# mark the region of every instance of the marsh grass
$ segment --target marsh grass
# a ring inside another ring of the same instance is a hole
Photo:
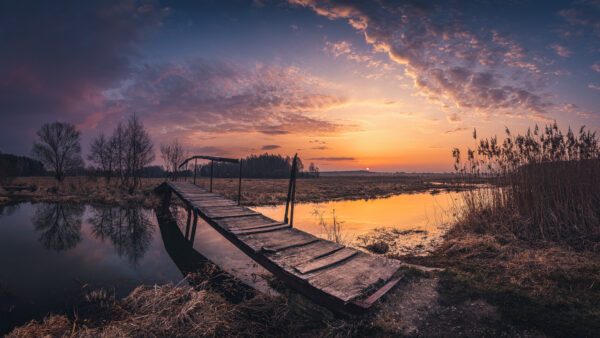
[[[466,160],[462,159],[459,149],[454,149],[455,169],[466,178],[488,178],[492,184],[486,188],[464,192],[461,207],[455,213],[457,224],[453,231],[465,231],[479,233],[505,233],[533,242],[556,242],[566,244],[576,249],[600,250],[600,150],[598,137],[583,126],[576,135],[571,129],[564,135],[555,123],[542,129],[537,126],[523,135],[513,135],[507,128],[505,140],[499,141],[497,137],[480,139],[475,150],[468,149]]]
[[[336,243],[342,244],[346,244],[349,240],[350,235],[344,234],[343,227],[343,223],[335,213],[335,209],[332,209],[331,216],[331,222],[327,221],[327,220],[323,212],[316,208],[313,211],[313,215],[317,218],[322,232],[327,240],[332,241]]]

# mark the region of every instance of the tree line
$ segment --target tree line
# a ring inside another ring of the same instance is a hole
[[[258,155],[252,155],[248,156],[242,160],[242,176],[248,178],[289,178],[292,166],[292,158],[288,156],[283,157],[282,155],[265,153]],[[239,176],[239,164],[220,162],[213,162],[213,177],[223,177],[227,178]],[[298,172],[300,177],[319,177],[319,169],[312,162],[309,167],[309,171],[304,171],[304,165],[299,157],[298,160]],[[211,166],[210,162],[205,164],[198,165],[197,170],[197,174],[201,176],[210,176]],[[192,165],[191,170],[194,170]]]
[[[134,191],[139,186],[141,177],[170,177],[175,180],[179,176],[192,176],[194,167],[190,165],[182,170],[178,167],[190,154],[177,139],[169,143],[160,145],[160,154],[165,166],[150,165],[155,159],[154,146],[150,137],[139,118],[134,114],[125,123],[120,122],[110,135],[100,134],[92,140],[87,158],[91,166],[84,168],[81,145],[81,133],[73,124],[58,122],[44,124],[37,132],[38,140],[34,142],[32,153],[36,159],[0,153],[0,178],[23,176],[39,176],[52,175],[61,183],[67,175],[98,175],[104,177],[107,183],[114,180]],[[242,160],[242,177],[257,178],[289,178],[293,160],[288,156],[264,153],[259,155],[250,155]],[[213,176],[218,177],[237,177],[239,173],[239,164],[215,162],[213,168]],[[304,172],[304,165],[299,158],[298,169],[300,177],[319,177],[319,169],[313,162],[309,166],[308,171]],[[198,176],[210,176],[210,163],[198,165],[197,169]]]

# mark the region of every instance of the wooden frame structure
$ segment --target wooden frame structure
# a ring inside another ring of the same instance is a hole
[[[401,278],[400,269],[403,264],[398,261],[376,256],[320,238],[294,228],[289,224],[278,222],[250,209],[236,205],[235,202],[187,182],[166,182],[156,188],[155,192],[163,195],[163,203],[169,201],[172,192],[184,202],[188,213],[185,238],[193,242],[198,216],[243,252],[293,289],[303,294],[313,301],[338,313],[357,314],[364,312],[395,285]],[[194,217],[191,236],[188,236],[193,211]]]
[[[194,185],[196,184],[197,168],[197,160],[200,159],[211,160],[210,175],[210,182],[209,191],[212,192],[213,182],[213,169],[215,161],[220,162],[235,163],[239,163],[239,173],[238,196],[238,206],[241,202],[241,196],[242,174],[242,160],[220,157],[211,156],[203,155],[196,155],[184,160],[179,166],[180,168],[187,164],[189,161],[194,160],[194,177],[193,181]]]

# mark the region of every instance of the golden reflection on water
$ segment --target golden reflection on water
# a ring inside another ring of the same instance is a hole
[[[314,214],[315,209],[322,213],[326,222],[331,223],[333,210],[338,221],[342,221],[342,231],[346,234],[354,237],[368,233],[377,228],[386,227],[391,227],[401,230],[419,229],[425,230],[429,233],[435,233],[441,231],[450,219],[452,210],[460,201],[460,193],[441,193],[434,195],[426,193],[403,194],[381,199],[345,201],[332,201],[324,203],[310,203],[296,204],[294,214],[294,227],[316,235],[322,235],[322,230],[318,218]],[[254,207],[253,209],[276,220],[283,220],[286,205],[274,206]]]

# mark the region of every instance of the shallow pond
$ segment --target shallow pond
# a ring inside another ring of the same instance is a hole
[[[430,236],[439,236],[446,230],[446,226],[452,217],[452,209],[460,203],[460,193],[453,192],[425,193],[402,194],[380,199],[333,201],[322,203],[308,203],[296,204],[294,210],[294,227],[325,238],[330,234],[334,216],[340,224],[340,236],[348,243],[352,243],[355,239],[368,234],[379,228],[392,228],[398,231],[404,231],[417,230]],[[253,209],[277,220],[282,220],[285,212],[285,205],[273,206],[254,207]]]
[[[123,297],[140,284],[150,285],[181,281],[184,276],[166,249],[167,245],[178,245],[163,240],[154,211],[141,208],[99,207],[43,203],[24,203],[0,208],[0,292],[0,334],[6,333],[11,328],[31,319],[39,319],[49,312],[72,314],[74,307],[91,291],[100,288],[105,289],[109,297]],[[256,278],[266,272],[206,224],[200,221],[193,246],[201,254],[249,284],[255,283],[258,288],[268,292],[265,280]]]
[[[137,207],[104,207],[43,203],[22,203],[14,206],[0,207],[0,308],[0,334],[31,319],[40,319],[49,312],[72,314],[74,306],[91,290],[104,288],[110,297],[122,298],[140,284],[149,285],[181,281],[185,274],[177,252],[183,246],[180,240],[166,234],[163,226],[159,226],[154,211]],[[305,231],[327,238],[317,211],[325,223],[330,223],[334,212],[341,225],[341,234],[350,241],[380,227],[394,227],[398,229],[422,229],[428,232],[426,236],[439,236],[447,210],[457,201],[458,193],[415,193],[395,196],[383,199],[300,204],[295,205],[294,226]],[[203,257],[210,260],[246,283],[264,292],[273,292],[266,283],[269,273],[251,260],[207,224],[199,220],[192,248]],[[285,206],[252,208],[276,220],[282,220]],[[180,231],[185,229],[186,211],[179,207],[171,207]],[[184,238],[178,231],[175,235]]]

